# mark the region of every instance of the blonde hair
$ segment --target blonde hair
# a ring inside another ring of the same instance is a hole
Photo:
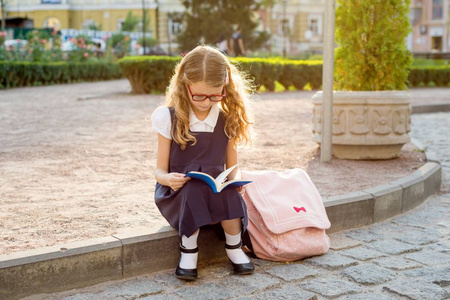
[[[193,84],[204,81],[208,86],[217,87],[225,85],[227,97],[219,103],[225,115],[225,133],[229,139],[233,142],[235,147],[239,144],[251,144],[250,124],[252,124],[249,105],[249,94],[252,88],[251,82],[242,74],[238,70],[234,65],[230,63],[226,56],[216,49],[208,46],[198,46],[186,55],[176,67],[175,72],[171,80],[166,93],[166,106],[174,108],[176,117],[172,124],[172,139],[184,149],[190,143],[195,146],[196,138],[189,131],[190,96],[185,85]]]

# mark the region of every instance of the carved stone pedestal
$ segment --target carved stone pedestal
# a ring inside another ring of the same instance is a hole
[[[411,107],[410,109],[410,94],[405,91],[347,92],[339,91],[333,93],[333,117],[332,154],[341,159],[388,159],[397,157],[403,145],[409,141]],[[313,97],[313,140],[320,144],[321,140],[322,112],[322,92],[317,92]]]

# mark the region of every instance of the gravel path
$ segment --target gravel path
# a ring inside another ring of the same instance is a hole
[[[224,260],[209,266],[199,265],[199,279],[191,284],[176,279],[173,269],[125,280],[104,283],[87,288],[46,295],[36,295],[29,299],[71,300],[102,299],[175,299],[237,299],[241,300],[280,299],[300,299],[321,300],[325,299],[352,300],[426,299],[435,300],[450,298],[450,189],[450,164],[448,153],[450,153],[450,113],[413,115],[412,136],[424,142],[426,146],[438,154],[443,166],[444,182],[442,192],[429,198],[427,202],[407,213],[384,222],[364,227],[331,234],[331,250],[325,255],[311,258],[292,263],[277,263],[258,259],[253,260],[256,266],[255,274],[247,276],[232,276],[230,264]]]
[[[156,159],[156,134],[151,130],[149,121],[152,111],[163,101],[160,95],[133,95],[129,93],[131,89],[127,80],[14,89],[0,91],[0,245],[0,254],[8,253],[119,233],[134,229],[146,228],[157,229],[166,224],[153,203],[155,181],[153,176]],[[388,182],[411,173],[423,163],[423,155],[408,145],[404,148],[399,159],[380,162],[360,162],[335,160],[329,165],[320,164],[317,154],[317,144],[311,141],[311,119],[312,105],[310,99],[315,92],[300,92],[268,93],[260,96],[254,107],[256,121],[255,130],[257,134],[253,148],[239,149],[240,163],[243,169],[252,170],[270,169],[277,170],[300,167],[305,168],[323,196],[337,195],[370,187]],[[447,89],[436,89],[434,100],[444,99]],[[427,90],[417,90],[417,101],[424,101]]]

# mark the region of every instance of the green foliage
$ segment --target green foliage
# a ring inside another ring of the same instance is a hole
[[[0,46],[3,44],[6,39],[6,37],[7,33],[2,31],[0,31]]]
[[[117,56],[121,57],[126,54],[130,51],[130,37],[122,33],[115,33],[110,37],[109,42],[110,46],[116,54]]]
[[[108,41],[111,47],[113,48],[117,45],[122,41],[125,39],[125,34],[121,33],[114,33],[116,34],[112,34]]]
[[[133,15],[131,11],[128,11],[126,18],[122,26],[122,31],[132,32],[135,31],[136,28],[140,21],[140,18],[136,16]]]
[[[286,89],[291,89],[293,85],[298,89],[303,89],[307,84],[316,90],[320,87],[322,79],[322,63],[319,61],[291,61],[278,58],[269,59],[251,58],[234,58],[230,61],[238,67],[246,76],[253,80],[257,90],[261,89],[271,91],[280,90],[279,83]],[[119,60],[119,64],[125,77],[130,81],[134,93],[151,93],[155,92],[164,93],[174,68],[181,58],[158,56],[134,57],[130,56]]]
[[[405,40],[411,29],[408,18],[410,0],[392,0],[388,1],[374,0],[355,1],[351,0],[338,0],[336,11],[336,40],[340,47],[336,49],[335,64],[336,88],[340,90],[363,90],[368,91],[391,90],[403,90],[407,88],[408,71],[412,61],[412,57],[406,46]]]
[[[201,43],[214,45],[222,34],[229,41],[234,29],[238,24],[242,29],[244,48],[252,50],[259,49],[270,37],[268,33],[255,31],[258,25],[258,21],[254,17],[254,12],[258,10],[261,6],[259,2],[254,0],[248,0],[244,1],[238,0],[230,0],[226,1],[218,0],[184,0],[182,4],[186,7],[186,11],[183,16],[186,25],[184,30],[177,38],[181,51],[189,51]]]
[[[171,76],[174,68],[179,61],[179,58],[162,56],[130,56],[120,59],[118,62],[124,75],[130,82],[133,93],[141,94],[144,93],[151,93],[155,91],[162,93],[164,92]]]
[[[293,85],[296,89],[301,90],[309,83],[309,87],[312,89],[319,89],[322,84],[322,61],[316,61],[312,60],[300,61],[294,60],[296,61],[286,61],[284,64],[284,69],[278,81],[286,88]]]
[[[439,66],[450,65],[450,61],[449,60],[441,59],[432,59],[418,58],[414,58],[414,60],[412,66]]]
[[[145,40],[145,46],[147,47],[151,47],[156,46],[158,42],[157,41],[155,38],[150,37],[146,37]],[[142,47],[143,45],[144,38],[142,37],[138,40],[137,44],[141,45]]]
[[[122,73],[118,64],[113,64],[109,62],[78,63],[60,62],[39,63],[33,62],[18,62],[0,61],[0,88],[8,88],[26,86],[36,86],[63,83],[117,79],[122,77]]]
[[[80,41],[80,42],[85,44],[88,45],[92,44],[91,37],[85,34],[80,34],[76,36],[75,39]]]
[[[88,29],[91,30],[101,31],[102,29],[102,24],[96,24],[95,22],[91,24],[89,24]]]
[[[181,58],[160,56],[126,57],[115,63],[108,61],[91,61],[76,63],[62,61],[41,63],[35,62],[17,62],[5,60],[6,51],[0,47],[0,88],[43,85],[84,81],[108,80],[122,77],[122,73],[130,81],[134,93],[164,93],[175,66]],[[249,77],[253,79],[257,90],[282,90],[295,88],[299,90],[306,89],[319,89],[322,82],[322,61],[310,61],[286,60],[279,58],[264,59],[256,58],[235,58],[231,61]],[[450,86],[450,66],[417,67],[410,67],[409,80],[411,86],[419,87],[424,86]]]
[[[144,17],[142,19],[146,18],[145,19],[145,30],[148,32],[150,29],[150,25],[149,27],[151,19],[149,10],[147,9],[145,10],[144,11]]]
[[[300,90],[320,89],[322,82],[322,61],[318,60],[307,60],[303,61],[297,60],[287,60],[279,58],[270,58],[266,59],[258,58],[231,58],[231,62],[248,77],[253,80],[256,90],[265,91],[279,91],[284,89],[291,90],[294,88]],[[122,59],[118,62],[125,77],[130,81],[134,93],[164,93],[175,66],[181,58],[162,56],[151,56],[139,57],[129,56]],[[409,75],[409,81],[412,86],[448,86],[450,83],[450,66],[439,66],[435,67],[411,67]]]
[[[411,71],[409,75],[409,82],[411,86],[419,86],[417,87],[426,86],[448,86],[450,83],[450,66],[441,65],[443,66],[429,66],[423,67],[415,66],[411,67]]]
[[[86,35],[78,35],[77,37],[70,40],[73,44],[75,47],[75,49],[64,54],[66,59],[69,61],[74,62],[84,62],[90,60],[95,59],[93,54],[95,46],[90,37]]]
[[[27,32],[26,36],[26,40],[29,41],[30,41],[34,39],[43,40],[49,40],[51,36],[49,32],[46,30],[35,30]]]

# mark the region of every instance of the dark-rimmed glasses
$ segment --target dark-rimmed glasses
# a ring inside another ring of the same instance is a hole
[[[203,101],[207,99],[207,98],[212,102],[219,102],[226,98],[226,92],[225,87],[223,88],[222,93],[222,94],[217,95],[216,93],[215,95],[193,94],[193,92],[191,90],[189,85],[187,85],[188,89],[193,101]]]

